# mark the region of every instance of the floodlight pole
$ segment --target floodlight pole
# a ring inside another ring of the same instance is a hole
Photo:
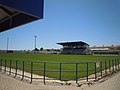
[[[8,53],[9,41],[9,37],[7,37],[7,53]]]
[[[34,38],[35,36],[35,50],[36,48],[36,40],[37,36],[35,34]]]

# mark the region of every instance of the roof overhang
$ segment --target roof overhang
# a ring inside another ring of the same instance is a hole
[[[56,43],[63,46],[66,45],[88,45],[88,46],[90,45],[86,43],[81,41],[76,41],[78,42],[68,42]]]
[[[44,0],[0,0],[0,32],[16,27],[22,25],[36,20],[44,18],[43,17],[43,8]]]

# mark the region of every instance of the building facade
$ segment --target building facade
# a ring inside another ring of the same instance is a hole
[[[90,47],[91,51],[91,53],[96,54],[113,54],[120,55],[120,45],[113,45],[111,46],[96,46]]]

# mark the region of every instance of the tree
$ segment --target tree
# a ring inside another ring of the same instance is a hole
[[[34,51],[39,51],[39,49],[35,48]]]
[[[43,51],[43,47],[42,48],[41,46],[40,51]]]

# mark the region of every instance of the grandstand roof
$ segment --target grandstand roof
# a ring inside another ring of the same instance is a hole
[[[36,20],[44,18],[43,17],[43,4],[44,0],[17,0],[19,1],[13,0],[0,0],[0,32],[16,27],[22,25]]]
[[[56,43],[62,45],[64,46],[65,45],[88,45],[88,46],[90,45],[86,43],[81,41],[76,41],[78,42],[68,42]]]

